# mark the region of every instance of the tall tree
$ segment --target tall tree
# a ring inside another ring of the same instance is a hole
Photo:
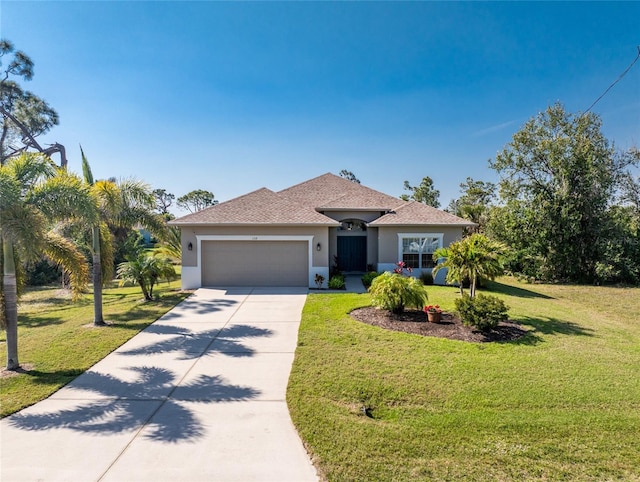
[[[7,40],[0,40],[0,65],[5,62],[4,58],[9,57],[6,67],[0,74],[0,112],[2,116],[2,123],[0,135],[0,165],[4,164],[8,159],[19,155],[30,150],[35,150],[48,156],[54,153],[59,153],[61,158],[61,166],[65,168],[67,161],[64,146],[57,143],[44,147],[39,144],[36,138],[46,133],[54,126],[58,124],[58,114],[45,101],[29,91],[24,90],[14,78],[30,81],[33,76],[33,63],[27,55],[20,51],[16,51],[12,43]]]
[[[168,209],[173,203],[175,199],[175,195],[166,191],[166,189],[154,189],[153,194],[155,198],[156,206],[157,211],[164,216],[170,215]]]
[[[412,194],[403,194],[399,197],[405,201],[414,200],[433,207],[438,208],[440,207],[439,198],[440,194],[439,190],[435,190],[433,181],[430,177],[426,176],[422,180],[419,186],[411,186],[409,182],[405,180],[404,183],[404,189],[410,192]]]
[[[499,216],[491,221],[493,231],[498,234],[508,232],[527,232],[526,239],[504,239],[529,259],[538,259],[538,277],[557,280],[594,281],[596,277],[596,263],[602,259],[601,239],[606,239],[607,208],[629,165],[638,162],[632,152],[618,153],[601,132],[601,119],[593,113],[574,115],[566,112],[561,104],[554,104],[545,111],[528,121],[491,163],[491,167],[501,175],[500,194],[505,204]],[[512,225],[508,230],[498,224],[506,220]]]
[[[354,173],[348,170],[343,169],[339,172],[339,176],[343,178],[358,184],[360,184],[360,180],[356,177]]]
[[[496,185],[490,182],[477,181],[468,176],[466,181],[460,184],[460,188],[461,196],[456,200],[451,201],[446,210],[451,213],[469,220],[477,224],[475,231],[480,232],[484,231],[492,205],[496,197]]]
[[[196,189],[182,196],[177,199],[177,206],[192,213],[199,211],[207,207],[217,204],[219,202],[214,197],[212,192],[200,189]]]
[[[17,316],[18,287],[20,283],[18,265],[43,254],[62,267],[64,272],[69,274],[74,296],[78,297],[88,280],[88,270],[85,258],[72,242],[60,235],[57,222],[83,219],[94,223],[98,217],[94,200],[85,184],[77,177],[55,167],[51,160],[39,154],[25,153],[18,157],[12,158],[0,167],[0,241],[2,245],[2,255],[0,259],[2,266],[2,305],[0,312],[0,321],[6,329],[7,347],[7,369],[14,370],[19,367],[18,351]]]
[[[90,249],[92,253],[93,269],[94,325],[101,326],[105,324],[103,317],[102,302],[102,290],[104,283],[113,277],[114,269],[114,236],[120,236],[120,242],[124,242],[127,233],[136,226],[145,227],[158,236],[165,236],[166,226],[162,217],[154,213],[155,199],[151,190],[148,185],[134,180],[101,180],[95,181],[88,161],[81,146],[82,161],[84,180],[88,185],[98,207],[99,216],[96,224],[90,226],[91,236]]]

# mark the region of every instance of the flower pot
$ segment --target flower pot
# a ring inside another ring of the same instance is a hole
[[[427,314],[428,321],[434,323],[439,323],[441,319],[441,314],[440,312],[436,312],[428,311]]]

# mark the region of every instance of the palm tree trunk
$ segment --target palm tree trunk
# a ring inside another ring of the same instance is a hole
[[[93,226],[92,231],[93,257],[93,286],[94,308],[94,326],[103,326],[106,324],[103,319],[102,292],[102,270],[101,261],[100,238],[100,231],[99,226]]]
[[[7,363],[6,368],[9,370],[15,370],[19,368],[18,351],[18,345],[17,324],[18,320],[17,311],[17,284],[13,246],[12,241],[5,239],[3,243],[3,288],[5,300],[6,344],[7,342]]]

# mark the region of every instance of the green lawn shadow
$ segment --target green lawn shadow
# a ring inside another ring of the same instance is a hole
[[[483,280],[483,285],[486,290],[493,291],[516,297],[525,298],[555,299],[553,297],[527,289],[512,286],[495,281],[489,281]]]
[[[594,330],[580,326],[579,324],[573,322],[560,320],[556,318],[543,317],[535,317],[523,316],[525,317],[520,317],[516,320],[520,325],[532,327],[531,334],[535,335],[539,334],[546,335],[587,336],[590,337],[594,336]]]

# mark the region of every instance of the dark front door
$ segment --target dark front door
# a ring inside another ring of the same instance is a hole
[[[366,271],[367,251],[366,236],[337,236],[338,266],[339,270],[344,271]]]

